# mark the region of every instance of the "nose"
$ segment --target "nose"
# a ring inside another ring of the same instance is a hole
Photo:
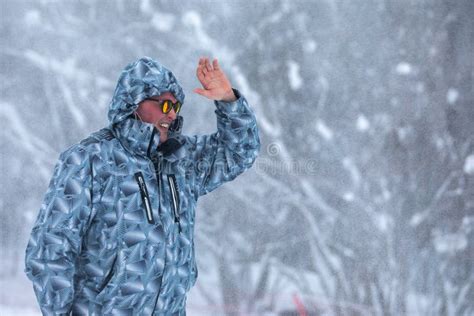
[[[172,119],[170,120],[175,120],[177,116],[177,113],[176,115],[175,111],[173,107],[170,111],[170,112],[167,113],[168,118]]]

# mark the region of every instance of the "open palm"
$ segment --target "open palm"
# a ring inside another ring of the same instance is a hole
[[[232,101],[236,99],[234,93],[233,93],[231,84],[224,73],[220,67],[217,59],[214,59],[211,66],[208,58],[200,58],[196,72],[197,77],[202,85],[203,89],[199,88],[194,89],[194,93],[195,92],[208,98],[212,100]]]

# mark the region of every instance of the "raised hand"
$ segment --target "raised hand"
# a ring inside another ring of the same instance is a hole
[[[224,73],[220,67],[217,59],[214,59],[211,66],[208,57],[201,57],[199,61],[196,73],[198,79],[202,85],[203,89],[199,88],[194,89],[193,91],[209,99],[214,100],[229,102],[234,101],[237,99],[234,93],[233,93],[231,84]]]

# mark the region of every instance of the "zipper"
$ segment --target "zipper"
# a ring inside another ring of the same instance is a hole
[[[174,220],[177,225],[178,223],[179,233],[181,233],[181,229],[179,211],[179,197],[176,185],[176,179],[174,175],[168,175],[168,180],[171,192],[173,205],[174,215]]]
[[[179,221],[179,197],[178,192],[176,186],[176,180],[173,175],[168,175],[168,180],[170,184],[171,191],[174,208],[173,207],[175,223],[178,223],[179,231],[181,234],[181,227]],[[157,179],[158,185],[158,214],[161,214],[161,206],[162,184],[161,170],[162,166],[162,158],[163,154],[160,152],[158,152],[158,160],[151,160],[152,162],[153,168],[155,168],[155,174]],[[151,315],[153,315],[155,311],[158,300],[160,295],[162,284],[162,279],[161,281],[157,293],[153,308]],[[150,157],[149,152],[150,154],[150,145],[146,156]],[[165,267],[166,265],[166,254],[165,256]]]
[[[153,308],[152,312],[150,316],[154,316],[153,315],[155,311],[161,289],[163,280],[163,274],[160,278],[160,283],[157,295],[156,296],[156,297]],[[164,260],[166,266],[166,254]]]
[[[157,179],[158,185],[158,214],[161,214],[161,186],[162,188],[161,181],[161,163],[162,155],[159,151],[158,154],[158,161],[156,167],[153,160],[151,160],[152,162],[153,168],[155,168],[155,174]],[[160,294],[162,285],[162,281],[163,275],[161,277],[160,285],[158,289],[151,316],[154,314],[156,307]],[[164,259],[166,265],[166,253]]]
[[[146,213],[147,219],[150,224],[154,224],[154,222],[151,205],[150,200],[145,181],[144,180],[143,174],[141,172],[137,172],[136,174],[135,172],[135,178],[137,182],[139,187],[142,200],[145,206]]]
[[[157,179],[158,185],[158,210],[160,215],[161,213],[161,191],[162,186],[161,179],[161,174],[162,158],[162,154],[160,153],[158,153],[158,161],[156,166],[155,166],[153,161],[152,161],[153,166],[155,169],[155,174]]]

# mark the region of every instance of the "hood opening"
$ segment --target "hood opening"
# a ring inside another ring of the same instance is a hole
[[[108,116],[109,124],[113,125],[129,117],[138,108],[138,103],[149,97],[156,96],[166,92],[171,92],[180,103],[184,104],[185,95],[182,88],[174,75],[171,71],[154,59],[144,56],[135,61],[130,63],[122,70],[116,86],[112,100],[109,105]]]

